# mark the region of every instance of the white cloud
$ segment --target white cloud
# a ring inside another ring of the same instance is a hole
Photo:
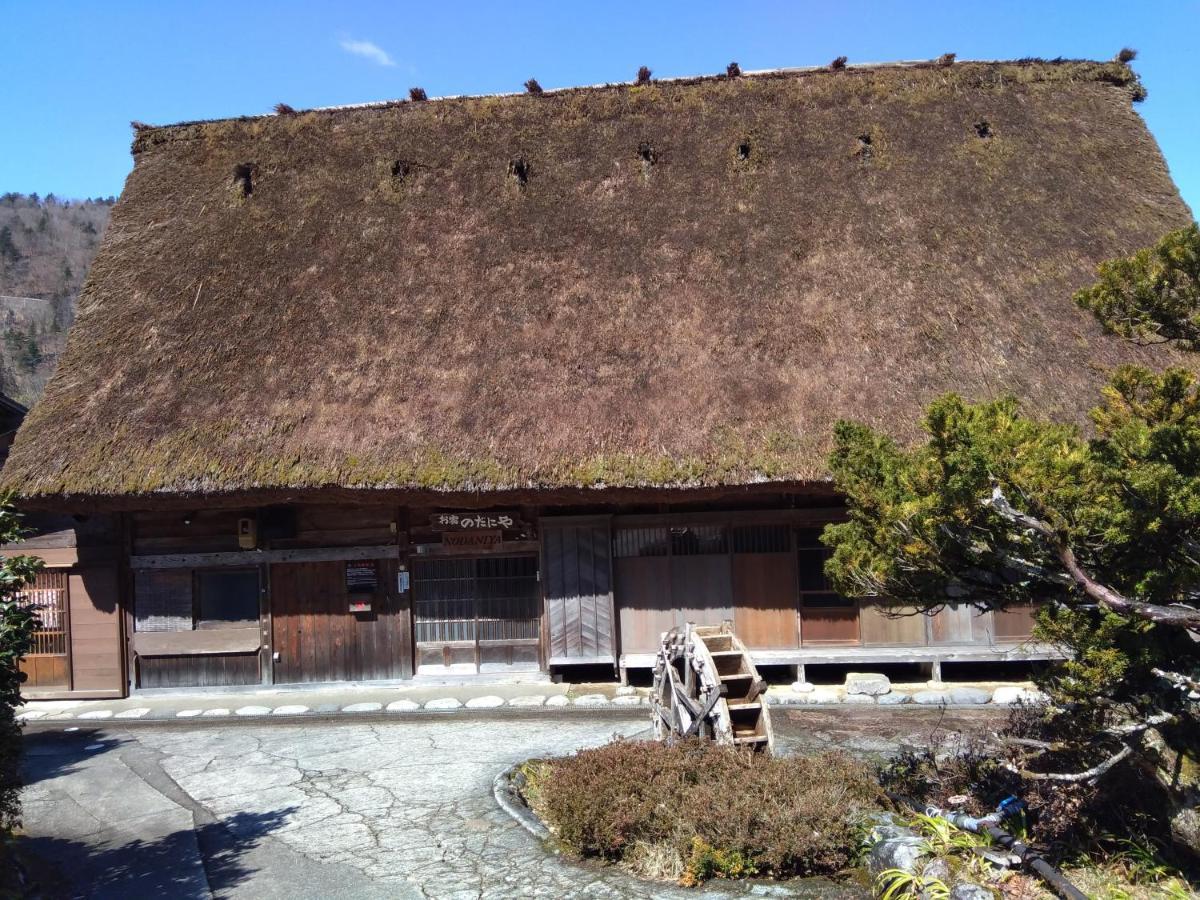
[[[372,61],[382,66],[392,67],[396,64],[389,54],[373,42],[356,40],[348,38],[340,40],[340,47],[347,52]]]

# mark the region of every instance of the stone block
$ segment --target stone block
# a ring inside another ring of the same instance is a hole
[[[991,694],[988,690],[963,686],[951,688],[949,694],[951,703],[961,705],[981,705],[990,702]]]
[[[927,690],[917,692],[912,695],[912,702],[923,705],[940,705],[949,703],[949,695],[946,691]]]
[[[891,689],[890,681],[887,676],[876,673],[859,673],[851,672],[846,675],[844,685],[847,695],[862,695],[877,696],[889,693]]]

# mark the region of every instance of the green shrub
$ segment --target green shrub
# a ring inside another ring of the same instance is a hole
[[[19,824],[20,811],[19,794],[19,763],[21,747],[20,725],[15,718],[15,710],[20,701],[20,686],[26,676],[18,670],[18,662],[31,648],[37,620],[34,610],[19,594],[41,567],[41,561],[25,556],[10,556],[0,560],[0,845],[5,841],[9,832]],[[22,534],[17,516],[7,504],[7,498],[0,497],[0,542],[18,541]]]
[[[656,742],[618,741],[526,770],[528,800],[564,846],[577,854],[623,863],[646,875],[678,877],[691,884],[713,877],[780,876],[830,874],[845,868],[857,853],[863,816],[883,803],[882,793],[868,768],[839,752],[807,757],[768,757],[700,741],[689,741],[670,746]]]

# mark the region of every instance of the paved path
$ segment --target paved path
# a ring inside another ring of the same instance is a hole
[[[29,785],[24,793],[27,846],[52,863],[33,872],[51,896],[320,898],[697,897],[761,896],[858,897],[863,893],[822,883],[791,883],[788,887],[715,884],[700,893],[640,881],[611,868],[581,865],[551,854],[498,809],[490,792],[493,776],[516,761],[601,744],[617,733],[634,736],[647,726],[644,711],[558,715],[545,711],[395,718],[377,716],[291,721],[190,720],[171,724],[106,722],[29,726],[26,763]],[[998,710],[947,712],[913,708],[892,711],[843,709],[779,711],[775,724],[781,748],[799,753],[836,745],[864,753],[888,752],[903,738],[919,738],[935,726],[996,717]]]

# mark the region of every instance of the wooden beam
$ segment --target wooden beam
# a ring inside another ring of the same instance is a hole
[[[376,559],[399,559],[399,547],[395,545],[374,545],[331,548],[234,551],[207,553],[145,555],[131,556],[129,562],[131,568],[136,570],[236,566],[256,566],[261,564]]]
[[[656,526],[715,524],[788,524],[800,526],[815,526],[844,521],[848,516],[845,506],[822,506],[802,508],[768,508],[745,510],[681,512],[644,514],[618,514],[611,517],[613,527],[628,526]],[[545,515],[539,523],[543,525],[552,525],[557,520]]]

